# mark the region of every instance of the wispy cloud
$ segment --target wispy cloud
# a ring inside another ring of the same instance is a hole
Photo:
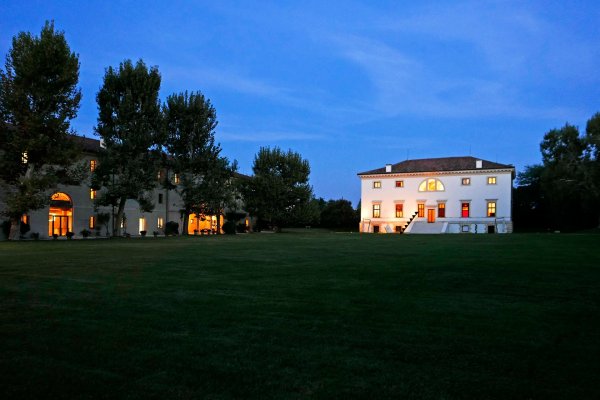
[[[236,132],[227,130],[219,132],[219,140],[225,142],[229,141],[242,142],[249,142],[272,143],[282,141],[318,141],[327,139],[322,135],[302,132],[272,131],[246,132],[240,131]]]

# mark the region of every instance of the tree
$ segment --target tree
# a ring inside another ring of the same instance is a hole
[[[184,219],[182,232],[185,236],[188,231],[189,214],[208,214],[217,215],[217,232],[220,232],[220,217],[225,206],[233,201],[234,188],[232,179],[237,167],[236,162],[230,163],[227,158],[220,156],[221,149],[219,144],[215,144],[214,131],[217,125],[216,112],[210,101],[203,96],[201,92],[197,92],[189,94],[186,92],[169,96],[166,100],[163,110],[167,135],[166,146],[168,154],[168,164],[180,177],[180,184],[171,187],[179,193],[184,205]]]
[[[356,212],[353,208],[351,202],[343,199],[337,200],[329,200],[326,205],[321,214],[321,226],[325,228],[331,229],[352,230],[356,230],[359,223],[359,219]]]
[[[276,231],[280,231],[285,226],[294,221],[294,217],[298,211],[307,206],[312,197],[312,189],[308,182],[310,170],[308,161],[303,159],[299,154],[290,150],[286,153],[279,148],[262,147],[255,157],[253,165],[254,176],[244,184],[242,191],[244,197],[247,210],[262,220],[273,225]]]
[[[76,116],[81,97],[81,91],[77,86],[80,66],[78,56],[70,50],[63,32],[55,30],[53,22],[46,22],[39,37],[23,31],[13,38],[11,48],[6,58],[5,70],[0,70],[0,178],[2,188],[4,208],[3,213],[11,219],[10,239],[18,238],[20,217],[29,211],[42,208],[50,202],[50,191],[60,183],[74,183],[82,179],[83,167],[73,167],[78,155],[78,151],[69,122]]]
[[[97,189],[103,188],[97,199],[98,205],[112,205],[118,207],[113,233],[118,236],[123,218],[124,207],[127,200],[132,199],[138,202],[143,212],[149,212],[155,207],[150,198],[151,191],[156,187],[161,158],[161,149],[164,139],[159,94],[161,77],[156,67],[148,68],[141,59],[134,66],[130,59],[120,63],[118,71],[110,67],[106,70],[102,86],[96,97],[99,109],[98,124],[95,128],[96,134],[103,140],[104,148],[99,155],[99,162],[93,177],[93,187]]]
[[[592,203],[592,207],[596,210],[598,218],[598,227],[600,227],[600,200],[600,113],[596,113],[587,123],[586,128],[586,133],[584,139],[586,145],[585,164],[585,178],[586,184],[590,191],[593,197]]]

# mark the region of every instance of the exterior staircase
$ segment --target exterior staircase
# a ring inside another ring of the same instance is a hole
[[[402,229],[402,233],[404,233],[404,232],[416,217],[418,215],[418,211],[416,212],[414,212],[414,213],[407,222]]]

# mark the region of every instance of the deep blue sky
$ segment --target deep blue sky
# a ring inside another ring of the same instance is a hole
[[[127,58],[158,66],[162,76],[161,98],[179,91],[201,90],[213,103],[220,119],[216,135],[225,155],[239,162],[240,172],[251,173],[252,160],[260,146],[278,146],[300,152],[311,163],[311,182],[317,197],[350,199],[355,205],[360,197],[358,172],[413,158],[471,155],[516,166],[518,170],[540,160],[539,143],[546,131],[569,122],[583,129],[588,118],[600,109],[600,1],[371,1],[189,1],[1,1],[0,6],[0,53],[5,56],[17,31],[30,31],[38,35],[45,20],[54,20],[56,28],[64,31],[71,48],[81,56],[80,83],[84,97],[74,128],[80,134],[92,137],[97,115],[95,97],[107,66],[116,66]]]

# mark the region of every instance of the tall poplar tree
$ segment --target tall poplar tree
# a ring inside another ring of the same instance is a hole
[[[106,70],[102,86],[97,95],[99,113],[96,134],[102,139],[104,147],[99,156],[99,164],[94,173],[92,186],[103,189],[98,198],[98,204],[117,206],[117,213],[113,231],[113,235],[119,235],[126,201],[130,198],[139,202],[142,211],[151,211],[154,206],[150,197],[151,192],[156,186],[161,157],[161,147],[164,139],[159,94],[161,77],[156,67],[148,68],[141,59],[134,65],[129,59],[120,64],[118,70],[110,67]]]
[[[215,110],[210,101],[202,93],[198,92],[173,94],[167,98],[163,108],[167,138],[166,147],[169,159],[168,164],[180,178],[179,184],[171,187],[179,193],[182,199],[184,207],[183,211],[184,215],[182,232],[185,236],[188,231],[189,214],[212,214],[217,215],[218,225],[223,208],[230,202],[233,195],[232,179],[236,168],[236,163],[230,163],[227,158],[220,156],[221,149],[219,145],[215,143],[214,132],[218,123]]]
[[[6,58],[5,69],[0,71],[0,179],[3,208],[3,214],[11,219],[10,239],[19,238],[19,217],[29,211],[42,208],[50,202],[50,191],[60,183],[75,183],[82,178],[82,169],[72,167],[78,155],[70,122],[76,116],[81,97],[81,91],[77,86],[79,74],[79,56],[70,50],[63,32],[55,30],[53,22],[46,22],[39,37],[23,31],[13,38],[11,48]]]

